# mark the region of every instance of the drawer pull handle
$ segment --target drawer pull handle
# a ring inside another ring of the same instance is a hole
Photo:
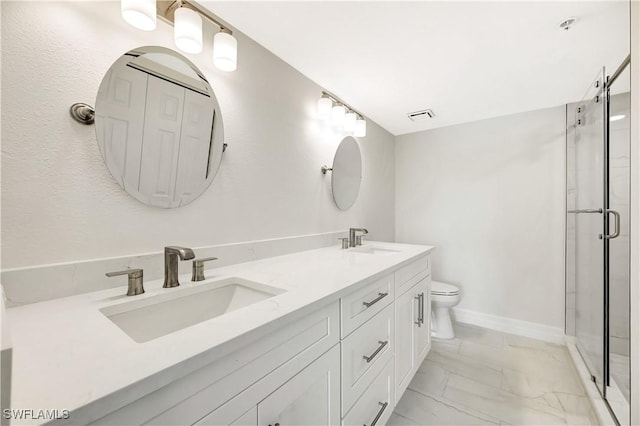
[[[379,402],[379,405],[381,405],[381,407],[379,411],[373,421],[370,426],[375,426],[379,420],[383,413],[387,407],[388,406],[388,402],[382,403],[383,402]],[[363,426],[367,426],[366,424]]]
[[[363,302],[363,305],[368,308],[370,307],[388,295],[390,293],[386,292],[388,293],[378,293],[378,297],[377,297],[373,300],[369,302]]]
[[[363,360],[364,358],[368,364],[369,363],[377,356],[379,352],[387,346],[388,342],[388,340],[386,341],[379,341],[377,342],[381,345],[369,356],[363,356]]]

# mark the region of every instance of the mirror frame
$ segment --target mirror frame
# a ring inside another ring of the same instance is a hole
[[[349,210],[355,203],[358,197],[362,180],[362,155],[358,141],[354,136],[349,135],[344,137],[340,143],[334,156],[331,179],[332,193],[333,198],[336,205],[340,210],[345,211]],[[345,158],[346,149],[351,148],[349,147],[354,146],[358,153],[357,165],[354,163],[355,159],[351,158]],[[344,186],[357,181],[357,186],[349,191],[353,193],[344,195]]]
[[[224,141],[224,128],[222,115],[219,103],[209,82],[200,69],[187,58],[178,52],[162,46],[142,46],[128,51],[118,58],[109,68],[102,79],[96,98],[95,108],[96,114],[95,126],[97,143],[105,166],[119,186],[135,199],[149,206],[163,208],[175,208],[187,205],[199,198],[209,187],[215,178],[219,170],[226,145]],[[108,101],[104,98],[107,82],[112,70],[127,66],[134,59],[149,53],[156,53],[168,55],[180,60],[192,70],[201,79],[205,90],[189,88],[187,84],[180,84],[188,90],[203,94],[211,99],[214,115],[211,137],[208,174],[201,187],[194,190],[192,195],[187,198],[175,198],[168,204],[153,203],[152,194],[145,194],[137,188],[127,184],[123,176],[116,176],[117,171],[112,170],[107,163],[105,152],[105,139],[104,134],[105,130],[104,115],[100,115],[100,106]]]

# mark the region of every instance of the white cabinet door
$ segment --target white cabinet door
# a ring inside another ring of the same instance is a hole
[[[395,277],[395,290],[397,297],[411,288],[422,279],[430,274],[430,256],[425,256],[399,269],[394,273]]]
[[[395,395],[397,403],[430,349],[430,288],[431,278],[429,276],[422,279],[403,295],[396,300],[395,317],[395,377],[396,388]]]
[[[427,277],[419,282],[416,286],[415,290],[412,290],[414,297],[418,296],[418,303],[416,307],[418,309],[417,316],[420,319],[419,324],[414,324],[414,352],[415,370],[417,370],[429,351],[430,347],[430,297],[430,288],[431,278]]]
[[[414,330],[417,319],[417,309],[418,305],[416,287],[414,287],[397,299],[395,305],[395,366],[396,402],[399,400],[412,378],[414,366]]]
[[[340,354],[339,345],[337,345],[288,381],[258,404],[258,424],[275,426],[316,425],[340,425]]]

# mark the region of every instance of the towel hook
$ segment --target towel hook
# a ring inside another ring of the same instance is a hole
[[[77,121],[83,124],[90,125],[95,122],[95,109],[91,106],[85,103],[74,103],[70,108],[70,115]]]

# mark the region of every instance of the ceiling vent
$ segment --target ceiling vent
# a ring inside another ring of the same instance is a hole
[[[435,116],[434,112],[429,109],[425,109],[427,110],[424,110],[408,113],[407,116],[410,120],[415,122],[417,121],[421,121],[427,119],[434,118]]]

